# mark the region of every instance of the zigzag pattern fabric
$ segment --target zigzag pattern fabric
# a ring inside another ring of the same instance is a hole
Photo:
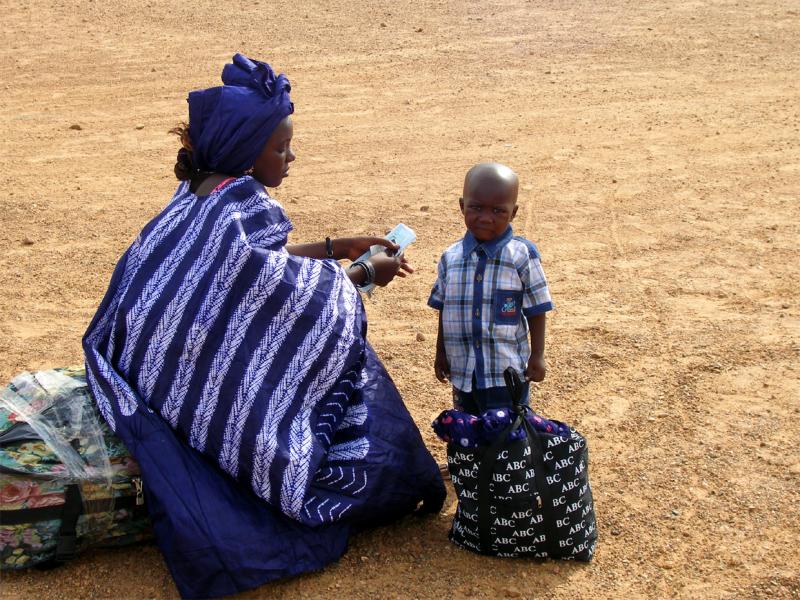
[[[441,509],[445,494],[439,471],[390,378],[366,340],[366,322],[360,298],[338,263],[292,256],[284,248],[292,226],[282,209],[254,179],[244,175],[206,197],[197,197],[182,183],[164,211],[144,228],[117,265],[107,293],[84,338],[88,382],[102,415],[139,463],[157,540],[178,588],[184,597],[211,597],[243,591],[268,581],[322,568],[343,554],[352,529],[390,521],[423,505],[428,512]]]
[[[296,519],[333,521],[352,504],[341,498],[324,513],[304,511],[312,480],[329,448],[335,460],[362,460],[370,450],[367,438],[347,432],[364,424],[364,402],[349,402],[362,373],[364,359],[363,310],[354,288],[336,263],[289,256],[284,247],[291,224],[281,207],[252,178],[242,177],[204,199],[191,194],[186,183],[180,186],[167,209],[147,226],[120,263],[119,285],[112,286],[104,308],[86,335],[87,369],[95,398],[111,427],[141,408],[155,410],[196,449],[214,458],[225,472],[251,486],[255,493]],[[362,415],[361,421],[345,421],[348,409]]]

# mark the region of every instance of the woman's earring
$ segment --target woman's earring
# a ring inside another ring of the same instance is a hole
[[[254,167],[251,167],[244,172],[245,175],[252,176],[252,175],[254,171]]]

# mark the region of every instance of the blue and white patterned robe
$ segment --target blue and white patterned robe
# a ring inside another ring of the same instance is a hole
[[[414,509],[421,499],[437,510],[445,494],[436,466],[388,376],[366,341],[366,321],[358,293],[337,263],[292,256],[284,250],[291,224],[283,210],[254,179],[245,175],[204,197],[196,197],[183,182],[165,210],[146,226],[118,264],[106,296],[84,338],[88,381],[103,415],[141,464],[158,540],[182,595],[210,596],[239,591],[271,579],[322,567],[344,551],[350,525],[381,522]]]

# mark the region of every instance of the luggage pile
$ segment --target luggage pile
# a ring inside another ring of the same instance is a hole
[[[144,497],[138,466],[120,440],[114,436],[99,413],[87,387],[84,369],[80,367],[19,374],[0,394],[0,570],[56,566],[92,546],[120,546],[151,538],[150,521],[144,505]]]

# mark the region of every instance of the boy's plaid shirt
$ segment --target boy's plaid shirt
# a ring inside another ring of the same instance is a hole
[[[503,235],[491,241],[481,243],[469,232],[444,252],[439,262],[437,279],[427,304],[442,312],[444,342],[453,386],[464,392],[472,391],[473,372],[479,389],[504,386],[503,372],[509,365],[524,373],[530,353],[527,317],[553,310],[553,305],[538,251],[533,243],[513,234],[510,225]]]

